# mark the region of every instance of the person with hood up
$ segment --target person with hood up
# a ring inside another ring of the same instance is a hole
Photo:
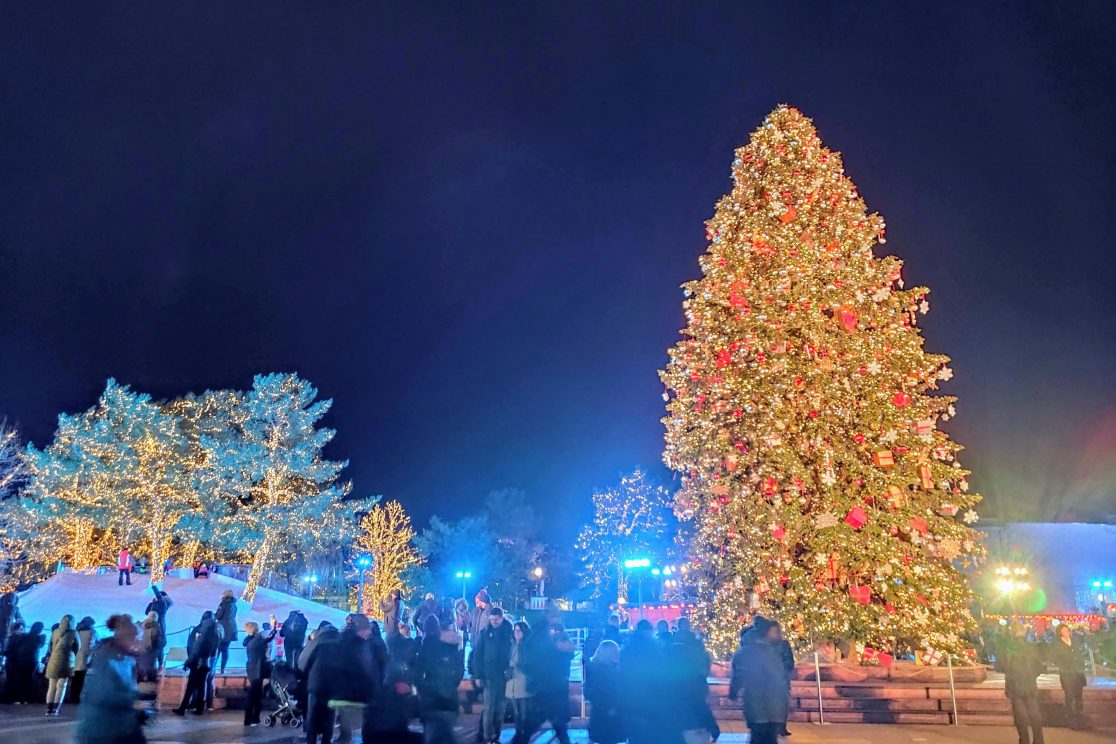
[[[423,723],[425,744],[454,744],[454,726],[459,708],[458,687],[464,675],[464,666],[459,636],[451,619],[441,624],[437,617],[432,615],[425,621],[423,638],[416,659],[415,670],[419,701],[420,716]]]
[[[189,672],[182,700],[179,706],[173,712],[180,716],[184,715],[188,707],[193,705],[195,714],[204,714],[207,698],[207,686],[210,673],[216,663],[216,657],[220,641],[220,629],[211,611],[205,611],[198,625],[192,630],[187,643],[187,659],[183,666]]]
[[[308,627],[308,623],[304,614],[298,610],[292,610],[282,625],[279,634],[283,641],[284,656],[287,660],[288,666],[295,668],[299,656],[304,646]]]
[[[166,641],[164,633],[155,611],[149,611],[141,626],[142,636],[140,643],[143,653],[138,661],[139,682],[156,682],[159,668],[159,662],[162,657]]]
[[[334,627],[328,624],[322,627],[302,652],[305,661],[300,661],[304,682],[304,686],[308,693],[306,725],[307,744],[331,744],[335,722],[335,711],[328,705],[332,679],[328,664],[320,665],[323,658],[330,656],[327,647],[340,642],[340,632]]]
[[[92,655],[97,642],[97,636],[94,618],[85,615],[76,627],[79,645],[74,664],[74,674],[71,682],[69,697],[70,701],[75,704],[79,703],[84,686],[84,682]]]
[[[469,672],[476,686],[481,687],[483,698],[483,709],[480,726],[485,742],[499,742],[506,705],[506,687],[513,641],[512,627],[505,621],[503,611],[499,608],[493,608],[489,615],[489,625],[479,632],[469,662]]]
[[[585,688],[586,699],[591,703],[589,726],[589,739],[596,744],[618,744],[626,739],[622,715],[624,691],[624,685],[620,669],[620,648],[616,642],[609,640],[603,640],[598,644],[590,663],[590,672]]]
[[[732,660],[732,677],[729,693],[730,700],[742,695],[744,717],[751,734],[753,744],[777,744],[778,736],[788,718],[789,704],[787,673],[780,650],[781,630],[777,622],[757,614],[751,627],[742,632],[739,647]]]
[[[31,703],[34,692],[34,674],[38,664],[39,654],[45,643],[44,626],[42,622],[34,622],[26,633],[20,633],[18,638],[13,638],[9,646],[5,694],[11,702],[17,704]]]
[[[143,719],[135,707],[138,694],[136,682],[135,659],[140,652],[136,644],[137,629],[129,615],[112,615],[106,624],[113,635],[97,645],[89,667],[79,715],[76,737],[78,744],[143,744],[145,740],[142,727]]]
[[[526,744],[543,723],[549,720],[554,732],[554,738],[562,744],[569,744],[568,722],[570,717],[569,708],[569,680],[570,666],[574,653],[574,647],[561,623],[554,622],[544,626],[540,632],[532,633],[525,649],[523,664],[529,692],[533,694],[532,719],[527,728],[526,738],[519,738],[520,744]]]
[[[249,684],[248,698],[245,710],[244,726],[255,726],[259,724],[262,705],[263,681],[270,676],[268,666],[267,655],[268,645],[276,633],[274,616],[272,616],[272,628],[267,635],[261,633],[259,625],[251,620],[243,625],[246,635],[242,642],[246,650],[246,674]]]
[[[237,605],[232,590],[225,590],[214,616],[216,622],[220,625],[223,632],[218,651],[220,673],[224,675],[228,660],[230,643],[238,639],[238,632],[236,619],[237,615]]]
[[[59,715],[70,678],[73,674],[74,659],[79,647],[76,630],[72,627],[74,620],[72,615],[67,614],[62,617],[56,629],[52,632],[45,671],[45,676],[48,681],[46,701],[47,707],[45,715]]]

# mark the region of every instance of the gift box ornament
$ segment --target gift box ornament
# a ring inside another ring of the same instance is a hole
[[[871,590],[869,586],[863,585],[854,585],[856,584],[850,586],[849,591],[851,596],[860,604],[866,605],[870,603],[871,597]]]
[[[913,533],[918,533],[924,535],[928,533],[928,523],[924,518],[918,517],[910,519],[910,528]]]
[[[943,503],[939,508],[939,512],[942,516],[951,517],[956,516],[959,511],[959,507],[955,505],[947,503]]]
[[[895,463],[893,451],[889,450],[881,450],[873,453],[872,458],[874,464],[878,467],[884,467],[886,468],[893,467]]]
[[[855,507],[849,511],[845,519],[845,522],[854,529],[858,530],[865,526],[867,522],[867,512],[861,507]]]
[[[931,490],[934,488],[934,484],[930,465],[925,463],[919,466],[918,472],[921,488],[925,490]]]
[[[932,433],[934,429],[934,423],[932,419],[920,419],[913,422],[912,428],[915,434],[922,435],[927,435]]]
[[[897,509],[905,506],[906,500],[902,490],[895,486],[889,486],[885,495],[885,499],[890,506]]]

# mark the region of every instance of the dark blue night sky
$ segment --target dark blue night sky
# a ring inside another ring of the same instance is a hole
[[[888,223],[887,250],[905,258],[908,282],[931,286],[933,310],[924,323],[929,349],[953,355],[960,415],[948,428],[964,444],[988,513],[1030,516],[1072,508],[1116,511],[1116,263],[1112,259],[1116,194],[1116,24],[1110,4],[833,3],[725,4],[584,3],[93,4],[12,3],[0,11],[0,409],[36,443],[50,438],[56,413],[87,408],[110,375],[159,397],[218,387],[247,387],[256,372],[296,370],[336,401],[329,423],[340,430],[331,454],[350,458],[355,492],[399,498],[419,517],[463,514],[493,488],[520,486],[567,531],[587,515],[590,490],[638,463],[659,468],[663,407],[656,372],[682,324],[680,283],[696,275],[706,220],[728,186],[732,151],[778,102],[789,102],[813,118],[826,145],[843,152],[850,175]]]

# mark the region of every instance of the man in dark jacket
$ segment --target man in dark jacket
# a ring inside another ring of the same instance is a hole
[[[569,676],[574,647],[561,623],[555,622],[530,635],[524,651],[523,668],[526,678],[528,692],[534,696],[534,708],[531,720],[522,736],[517,732],[515,741],[526,744],[545,721],[549,720],[554,731],[554,738],[562,744],[570,744],[568,729],[569,716]]]
[[[317,659],[312,663],[308,681],[311,698],[318,701],[325,698],[330,707],[339,712],[342,744],[351,741],[352,731],[360,726],[366,705],[372,703],[382,684],[383,674],[377,665],[370,640],[372,629],[368,617],[362,614],[356,614],[349,625],[341,632],[336,643],[319,645],[316,653]]]
[[[6,654],[7,643],[16,624],[24,622],[18,606],[18,596],[15,591],[9,591],[0,596],[0,657]]]
[[[1037,648],[1026,640],[1027,627],[1020,623],[1015,626],[1013,639],[1005,643],[1000,656],[1000,667],[1005,676],[1005,693],[1011,703],[1013,719],[1017,730],[1020,744],[1044,744],[1041,714],[1038,699],[1037,677],[1045,670]]]
[[[1080,729],[1083,725],[1083,690],[1086,684],[1085,667],[1085,651],[1078,638],[1074,636],[1071,628],[1064,623],[1057,627],[1055,640],[1050,644],[1049,655],[1051,660],[1057,665],[1060,683],[1064,693],[1064,706],[1067,719],[1072,727]]]
[[[749,728],[753,744],[777,744],[778,735],[787,719],[789,710],[787,674],[779,648],[780,628],[776,622],[758,615],[754,619],[752,627],[742,632],[740,646],[732,661],[732,677],[729,693],[730,700],[742,693],[744,718]]]
[[[480,725],[486,742],[499,742],[506,704],[505,691],[512,646],[512,628],[505,620],[502,609],[493,607],[489,615],[489,625],[479,632],[469,662],[469,672],[477,685],[481,687],[483,695],[483,711]]]
[[[237,612],[237,605],[232,590],[225,590],[214,617],[216,621],[221,627],[223,632],[221,637],[219,651],[220,673],[224,675],[228,660],[230,643],[238,639]]]
[[[173,606],[173,602],[167,593],[154,584],[150,587],[154,595],[154,599],[148,604],[145,610],[145,615],[155,611],[158,623],[164,639],[167,637],[166,630],[166,616],[169,609]],[[159,648],[155,658],[155,668],[160,671],[163,667],[165,646]]]
[[[279,635],[283,640],[284,655],[289,666],[293,669],[297,666],[297,661],[305,642],[308,625],[306,617],[299,610],[292,610],[282,625]]]
[[[188,657],[184,665],[188,672],[187,684],[181,703],[174,711],[177,715],[184,715],[187,707],[193,704],[195,713],[201,715],[205,711],[207,680],[215,662],[217,651],[220,641],[220,632],[211,612],[206,611],[199,623],[192,631],[187,643]]]
[[[656,640],[653,627],[649,621],[641,620],[628,638],[621,652],[620,675],[630,685],[625,698],[624,715],[631,744],[641,744],[660,741],[666,712],[662,697],[665,688],[663,650]]]
[[[319,631],[314,641],[314,646],[302,667],[303,678],[309,693],[306,724],[307,744],[317,744],[320,739],[323,744],[331,744],[335,718],[334,712],[329,706],[329,697],[332,691],[330,666],[328,648],[340,642],[340,632],[332,626],[326,626]]]
[[[426,744],[454,744],[455,739],[453,730],[458,710],[458,688],[464,673],[463,657],[459,646],[460,638],[451,619],[441,624],[435,616],[429,616],[424,623],[423,638],[415,661],[415,673]]]
[[[34,692],[34,673],[39,661],[39,655],[46,642],[43,622],[34,622],[26,633],[20,633],[12,639],[9,645],[7,663],[8,674],[6,682],[5,695],[9,702],[20,703],[31,703]]]

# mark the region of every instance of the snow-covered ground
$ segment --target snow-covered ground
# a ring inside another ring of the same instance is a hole
[[[99,635],[107,634],[104,624],[111,614],[128,613],[138,622],[143,619],[143,611],[153,596],[147,576],[133,575],[131,586],[117,586],[117,572],[105,570],[101,573],[66,571],[36,585],[20,594],[19,608],[28,625],[39,620],[48,629],[65,614],[72,614],[76,621],[87,615],[95,619]],[[174,603],[167,616],[168,649],[185,646],[188,633],[206,610],[216,610],[223,592],[228,588],[238,598],[244,586],[242,581],[212,573],[208,579],[193,579],[189,568],[170,572],[162,585]],[[253,606],[238,602],[237,626],[249,620],[264,624],[272,614],[282,623],[293,609],[302,610],[312,630],[324,619],[342,628],[347,613],[309,600],[261,587],[257,592]],[[243,667],[243,648],[238,640],[231,647],[229,667]]]

